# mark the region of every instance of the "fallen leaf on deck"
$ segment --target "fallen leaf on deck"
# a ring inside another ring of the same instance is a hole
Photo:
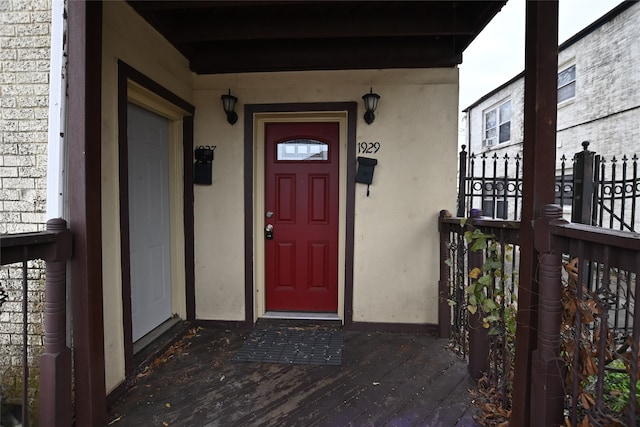
[[[111,425],[115,423],[120,421],[122,418],[122,416],[120,416],[110,422],[109,423],[108,425]]]

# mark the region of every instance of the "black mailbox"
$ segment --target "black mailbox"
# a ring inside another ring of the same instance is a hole
[[[195,149],[195,157],[196,161],[194,165],[194,184],[211,185],[212,183],[212,163],[214,159],[214,151],[217,146],[200,146]]]
[[[362,183],[367,184],[367,196],[369,196],[369,186],[372,182],[374,171],[374,169],[377,164],[377,160],[375,159],[363,157],[357,157],[358,167],[356,175],[356,183]]]

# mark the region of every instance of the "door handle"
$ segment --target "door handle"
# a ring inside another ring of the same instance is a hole
[[[268,240],[272,240],[273,238],[273,234],[274,226],[271,224],[267,224],[265,228],[265,238]]]

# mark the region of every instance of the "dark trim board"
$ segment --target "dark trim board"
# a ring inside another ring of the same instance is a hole
[[[184,201],[184,231],[185,263],[186,307],[187,320],[191,321],[195,320],[195,265],[194,232],[194,196],[193,173],[193,164],[192,159],[193,155],[194,135],[194,113],[190,116],[183,117],[183,135],[184,183],[183,193]]]
[[[191,320],[195,317],[194,242],[193,181],[192,168],[194,124],[193,118],[195,107],[148,77],[119,59],[118,64],[118,130],[120,213],[123,321],[125,354],[125,372],[127,380],[134,374],[131,305],[130,253],[128,174],[128,140],[127,133],[128,81],[132,81],[186,112],[183,118],[183,137],[184,181],[183,185],[184,195],[183,203],[185,250],[185,284],[187,320]]]
[[[72,318],[75,406],[76,426],[104,426],[106,418],[105,371],[102,268],[101,142],[102,130],[101,88],[102,82],[102,2],[73,1],[67,4],[68,77],[68,125],[66,135],[68,162],[72,167],[68,168],[69,227],[73,235],[73,255],[69,262],[69,275]]]
[[[253,326],[254,310],[254,237],[253,233],[254,219],[253,193],[254,169],[253,145],[254,141],[254,114],[283,112],[288,113],[306,113],[335,111],[347,113],[347,155],[346,162],[347,166],[346,177],[347,182],[346,195],[346,217],[345,256],[344,275],[345,273],[344,318],[345,326],[349,326],[353,321],[353,294],[354,238],[355,194],[357,102],[338,102],[332,103],[263,104],[253,104],[245,105],[244,112],[244,221],[245,243],[245,323]]]
[[[118,69],[119,75],[122,73],[130,80],[138,84],[153,93],[161,97],[170,103],[180,108],[188,113],[192,116],[195,114],[195,107],[160,84],[151,79],[141,72],[132,67],[122,60],[118,60]]]
[[[439,328],[437,324],[423,324],[401,323],[391,323],[369,322],[352,322],[349,326],[345,326],[346,330],[373,332],[387,332],[410,333],[426,333],[431,335],[438,336]]]
[[[127,113],[128,105],[127,87],[128,75],[119,62],[118,73],[118,145],[120,208],[120,235],[121,257],[122,291],[124,344],[125,368],[125,374],[128,378],[133,370],[133,354],[131,308],[130,255],[129,207],[128,196],[128,139],[127,135],[128,121]]]

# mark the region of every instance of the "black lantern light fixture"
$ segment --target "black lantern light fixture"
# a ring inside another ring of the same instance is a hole
[[[234,111],[235,105],[238,99],[235,96],[231,95],[230,88],[228,94],[222,95],[221,98],[223,105],[224,112],[226,113],[228,124],[234,125],[238,119],[238,114]]]
[[[370,92],[362,96],[364,102],[365,110],[364,118],[367,124],[372,124],[375,118],[374,111],[376,110],[378,101],[381,97],[377,94],[372,92],[372,88],[370,88]]]

